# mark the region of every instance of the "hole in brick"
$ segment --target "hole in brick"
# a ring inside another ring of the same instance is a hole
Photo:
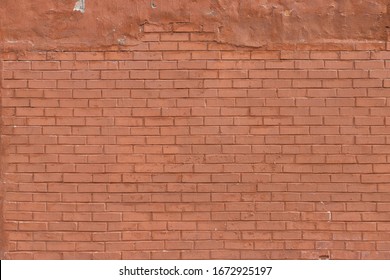
[[[330,258],[330,256],[328,255],[320,255],[319,258],[319,260],[329,260]]]

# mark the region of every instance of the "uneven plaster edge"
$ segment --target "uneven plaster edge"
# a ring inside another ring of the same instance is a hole
[[[253,46],[242,44],[236,44],[216,39],[202,42],[208,44],[213,44],[232,49],[232,50],[253,51],[281,51],[285,50],[290,51],[322,51],[353,51],[364,50],[377,51],[390,50],[390,35],[388,40],[326,40],[301,43],[284,42],[266,43],[260,46]],[[97,47],[85,45],[75,42],[57,46],[43,47],[39,46],[27,45],[23,42],[4,43],[0,42],[0,49],[3,49],[2,54],[11,53],[22,54],[32,52],[107,52],[126,52],[137,51],[137,47],[140,45],[149,43],[149,41],[138,40],[133,42],[133,44],[124,45],[116,44],[109,44],[97,46]],[[364,49],[356,47],[358,45],[370,45],[369,49]]]

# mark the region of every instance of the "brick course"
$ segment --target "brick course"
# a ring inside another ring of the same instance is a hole
[[[390,175],[390,129],[390,54],[384,43],[360,43],[321,45],[270,46],[263,50],[217,44],[204,33],[186,30],[170,33],[151,29],[142,44],[126,51],[8,53],[2,55],[2,166],[4,194],[3,216],[4,258],[17,259],[315,259],[389,259]]]

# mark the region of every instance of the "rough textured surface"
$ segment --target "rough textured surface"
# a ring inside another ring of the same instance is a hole
[[[215,34],[215,41],[244,46],[263,46],[268,43],[325,42],[336,40],[386,40],[386,25],[389,25],[389,9],[387,0],[358,1],[354,0],[333,1],[313,0],[309,1],[283,0],[276,1],[260,0],[233,1],[229,0],[178,0],[141,0],[85,1],[85,12],[73,11],[77,0],[18,0],[3,0],[0,5],[0,34],[1,42],[6,48],[33,49],[98,49],[110,47],[122,47],[135,44],[144,34],[144,22],[152,23],[168,30],[176,27],[180,28],[180,23],[191,23],[196,29],[200,27]]]
[[[163,1],[81,1],[4,1],[0,3],[0,32],[2,51],[0,58],[1,120],[1,136],[0,249],[1,257],[13,259],[269,259],[390,259],[390,129],[390,43],[386,41],[387,1]]]
[[[5,257],[13,259],[102,259],[220,258],[237,259],[390,259],[389,210],[390,115],[390,51],[381,51],[384,45],[366,44],[352,46],[357,51],[276,51],[238,50],[206,41],[203,33],[149,33],[153,41],[143,43],[142,50],[123,52],[47,52],[4,55],[2,100],[3,112],[3,138],[7,150],[5,221],[8,243]]]

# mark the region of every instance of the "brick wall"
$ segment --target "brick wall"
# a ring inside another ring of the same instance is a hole
[[[175,33],[161,32],[146,25],[142,43],[127,51],[6,53],[2,55],[2,159],[5,194],[3,225],[4,257],[11,259],[256,259],[390,259],[390,108],[390,52],[383,43],[364,43],[270,46],[266,49],[244,48],[214,43],[213,34],[184,28]]]

